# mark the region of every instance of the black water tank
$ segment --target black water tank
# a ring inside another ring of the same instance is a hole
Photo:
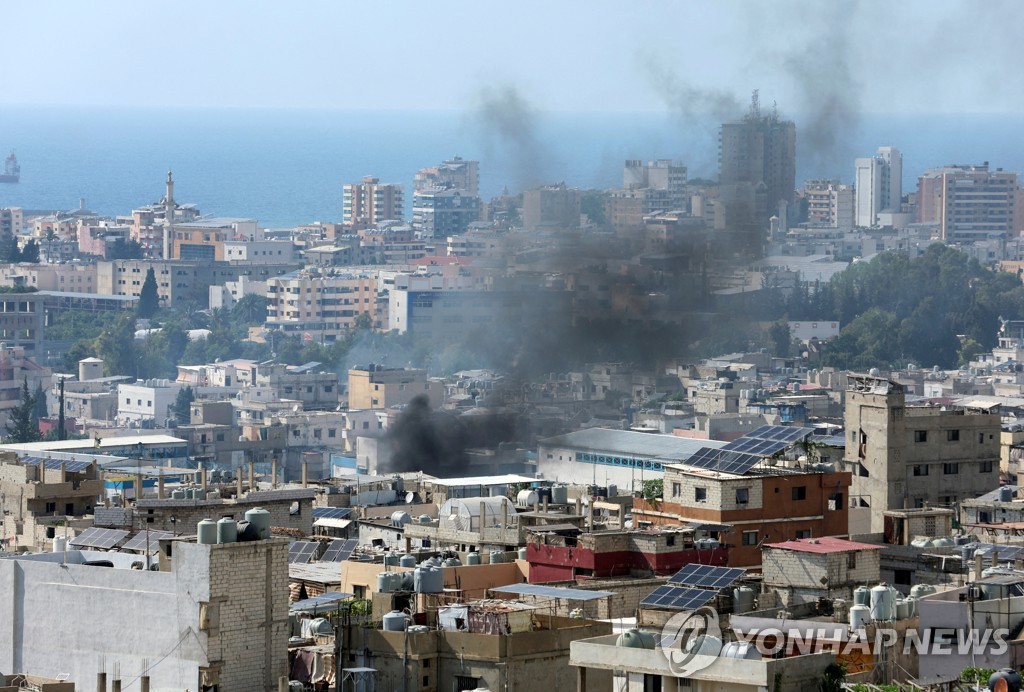
[[[988,685],[989,689],[993,692],[1020,692],[1021,688],[1021,675],[1016,671],[1007,667],[996,672],[989,678]]]

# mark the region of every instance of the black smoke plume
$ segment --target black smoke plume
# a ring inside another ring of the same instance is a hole
[[[513,84],[485,87],[478,93],[471,119],[480,132],[489,156],[506,160],[514,178],[513,182],[520,190],[530,188],[544,182],[543,171],[547,168],[543,148],[538,136],[537,114],[534,108]]]
[[[456,416],[446,413],[432,411],[427,395],[418,395],[407,404],[396,422],[389,428],[387,436],[392,451],[391,458],[380,469],[384,472],[407,472],[420,471],[439,477],[452,476],[462,471],[469,462],[466,452],[467,434],[465,427]]]

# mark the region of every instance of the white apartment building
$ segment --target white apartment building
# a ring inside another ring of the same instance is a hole
[[[902,198],[902,155],[897,148],[888,146],[878,148],[874,157],[856,158],[855,163],[855,185],[856,195],[854,224],[859,227],[871,227],[879,225],[878,216],[880,212],[888,210],[899,211]]]
[[[371,272],[348,272],[308,269],[272,278],[267,280],[268,314],[266,328],[301,335],[304,340],[331,342],[353,329],[359,316],[365,314],[372,318],[376,309],[377,289],[377,277]]]
[[[171,417],[170,408],[175,402],[178,393],[182,386],[178,383],[168,380],[145,380],[142,384],[126,384],[118,385],[118,419],[127,423],[148,420],[154,420],[162,424],[166,419]]]

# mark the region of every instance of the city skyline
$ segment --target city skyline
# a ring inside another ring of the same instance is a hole
[[[776,100],[786,112],[848,124],[860,113],[1014,113],[1024,107],[1022,92],[1006,87],[1005,65],[1013,63],[1013,31],[1024,10],[1008,3],[986,3],[985,10],[963,2],[835,5],[792,2],[762,6],[733,2],[710,5],[638,3],[627,13],[611,3],[518,4],[506,7],[452,2],[422,6],[304,4],[300,13],[275,3],[54,3],[5,6],[9,26],[19,27],[7,35],[8,66],[0,76],[1,104],[6,105],[425,110],[472,110],[514,102],[539,111],[641,112],[673,111],[685,117],[733,112],[759,87],[766,104]],[[942,90],[927,75],[941,76]],[[976,59],[983,44],[986,59]]]

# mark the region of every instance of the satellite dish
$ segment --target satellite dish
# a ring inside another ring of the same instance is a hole
[[[405,497],[405,502],[406,504],[410,504],[414,501],[415,495],[413,492],[408,492]]]

